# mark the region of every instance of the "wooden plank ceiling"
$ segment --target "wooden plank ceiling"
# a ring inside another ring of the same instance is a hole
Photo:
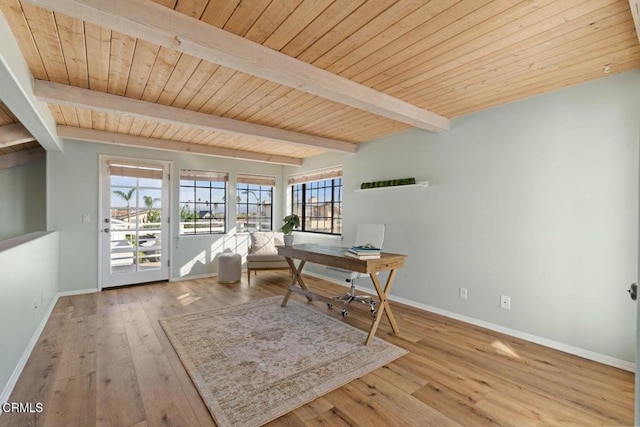
[[[529,1],[505,0],[402,0],[154,0],[162,6],[261,45],[448,119],[640,67],[640,48],[628,0],[551,0]],[[0,9],[6,18],[35,79],[113,95],[306,135],[355,144],[409,129],[407,124],[220,65],[130,35],[118,31],[18,0],[0,0]],[[112,141],[122,134],[162,144],[165,139],[186,148],[189,144],[298,160],[326,152],[326,148],[221,132],[208,128],[163,120],[146,115],[128,114],[125,105],[118,109],[46,99],[59,126],[107,132]],[[0,123],[12,123],[11,114],[0,107]],[[137,8],[125,13],[143,17],[146,10]]]

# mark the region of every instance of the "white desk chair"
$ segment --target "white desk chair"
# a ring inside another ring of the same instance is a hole
[[[368,274],[362,273],[331,267],[327,267],[327,273],[332,276],[344,279],[350,284],[350,289],[348,293],[342,296],[332,297],[338,301],[343,301],[347,304],[354,302],[359,302],[370,305],[371,314],[375,315],[376,311],[376,302],[371,296],[360,296],[355,294],[355,283],[358,278],[364,277],[368,277]],[[381,249],[384,240],[385,224],[358,224],[356,238],[354,244],[356,246],[363,246],[369,244]],[[342,316],[347,317],[347,311],[342,309]],[[327,307],[332,308],[332,304],[329,303]]]

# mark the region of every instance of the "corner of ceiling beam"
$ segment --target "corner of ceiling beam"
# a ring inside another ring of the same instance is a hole
[[[56,122],[47,105],[37,100],[33,93],[34,78],[22,54],[3,14],[0,13],[0,67],[0,97],[9,110],[13,113],[40,145],[48,151],[62,152],[63,148],[62,142],[56,134]]]

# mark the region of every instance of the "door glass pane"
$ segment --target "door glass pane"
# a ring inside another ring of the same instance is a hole
[[[132,273],[160,269],[162,260],[161,245],[161,234],[162,178],[149,177],[148,169],[140,168],[139,175],[135,166],[125,168],[126,176],[117,175],[116,168],[110,172],[111,193],[110,220],[110,265],[112,274],[125,273]]]

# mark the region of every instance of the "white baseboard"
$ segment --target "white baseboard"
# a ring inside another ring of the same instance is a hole
[[[10,396],[38,340],[59,298],[59,293],[52,300],[44,314],[39,324],[31,338],[11,376],[0,395],[0,403],[8,402]]]
[[[62,297],[78,295],[88,294],[100,292],[99,291],[98,289],[83,289],[81,290],[58,292],[57,297],[57,298]]]
[[[626,371],[635,372],[635,363],[615,358],[588,350],[516,330],[446,310],[424,304],[400,297],[390,295],[388,299],[394,301],[426,311],[471,324],[541,345],[547,347],[607,365],[615,367]],[[323,279],[340,285],[347,286],[346,282],[342,282],[337,279],[311,272],[305,272],[304,274]],[[375,293],[375,290],[370,289],[360,286],[355,286],[359,291],[370,293]]]

